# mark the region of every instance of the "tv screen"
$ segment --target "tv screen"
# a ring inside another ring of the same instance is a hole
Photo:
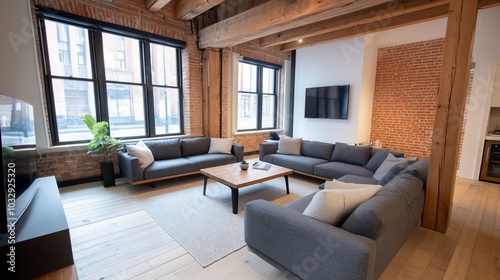
[[[315,118],[338,119],[347,119],[348,115],[348,111],[349,91],[350,85],[337,85],[335,86],[318,87],[310,88],[306,88],[305,101],[305,118]]]

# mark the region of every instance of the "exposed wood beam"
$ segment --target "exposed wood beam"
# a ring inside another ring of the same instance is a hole
[[[235,45],[285,30],[343,15],[391,1],[389,0],[332,0],[328,1],[306,0],[290,0],[286,1],[280,0],[272,0],[263,4],[225,20],[216,23],[200,30],[199,48],[206,48],[208,47],[221,48]]]
[[[493,7],[498,6],[500,5],[500,0],[482,0],[480,1],[479,2],[479,8],[482,9],[489,8]]]
[[[227,0],[180,0],[176,2],[174,13],[177,20],[189,20],[218,5],[226,1]]]
[[[267,36],[260,39],[260,45],[266,47],[285,43],[340,30],[365,24],[369,24],[378,23],[378,25],[383,26],[390,22],[392,17],[438,6],[449,5],[449,0],[402,0],[391,3],[386,3],[358,11],[312,24],[295,28]]]
[[[442,68],[432,140],[429,171],[426,190],[426,198],[421,226],[444,233],[447,229],[451,213],[453,197],[461,135],[470,71],[470,63],[477,18],[478,0],[452,0],[450,4],[446,34]]]
[[[280,48],[283,51],[287,51],[319,44],[332,41],[356,36],[363,35],[404,26],[434,19],[445,17],[448,12],[448,5],[442,5],[423,10],[421,10],[410,13],[392,17],[382,24],[376,21],[348,28],[319,35],[304,39],[302,39],[302,42],[296,41],[283,44]]]
[[[146,9],[151,12],[156,12],[161,9],[172,0],[146,0]]]

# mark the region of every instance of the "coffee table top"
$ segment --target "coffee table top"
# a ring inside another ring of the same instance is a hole
[[[206,176],[233,188],[240,188],[283,176],[292,174],[294,170],[275,165],[272,165],[269,170],[253,169],[251,165],[255,162],[249,162],[249,167],[246,171],[240,169],[240,163],[236,163],[201,169],[200,172]]]

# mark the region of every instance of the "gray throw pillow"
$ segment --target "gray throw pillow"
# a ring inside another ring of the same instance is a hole
[[[384,161],[389,153],[389,151],[385,149],[380,149],[372,156],[368,162],[365,167],[373,172],[375,172],[380,166]]]
[[[396,158],[393,154],[389,153],[384,161],[376,171],[373,176],[373,178],[380,181],[393,166],[403,162],[409,162],[409,160],[405,158]]]
[[[402,162],[397,164],[391,167],[387,173],[380,179],[378,183],[381,185],[384,185],[390,181],[408,166],[411,163],[408,161],[404,161]]]
[[[353,164],[361,166],[365,166],[370,158],[371,154],[372,147],[368,146],[351,146],[347,144],[343,143],[336,143],[332,156],[331,161],[333,161]]]
[[[207,154],[209,150],[210,146],[211,139],[208,137],[197,137],[199,138],[182,139],[181,142],[181,148],[182,156],[185,157],[194,155]]]

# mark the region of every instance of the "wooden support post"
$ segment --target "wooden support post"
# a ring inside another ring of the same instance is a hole
[[[215,49],[205,49],[203,55],[204,56],[203,63],[203,131],[205,136],[217,138],[221,137],[220,134],[221,113],[220,100],[221,96],[220,89],[220,69],[221,63],[219,50]]]
[[[429,174],[427,182],[426,197],[422,222],[422,226],[440,232],[445,233],[448,227],[451,211],[458,159],[458,155],[461,136],[461,131],[465,107],[470,69],[470,61],[477,16],[478,0],[451,0],[450,2],[443,61],[443,65],[438,95],[438,101],[432,139]]]

